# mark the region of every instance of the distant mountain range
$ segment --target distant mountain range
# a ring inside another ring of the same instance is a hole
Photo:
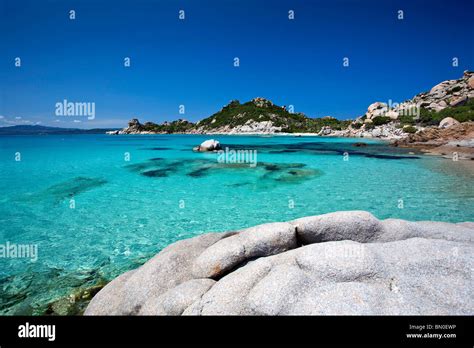
[[[103,129],[88,129],[68,128],[52,127],[36,125],[14,125],[16,126],[0,127],[0,135],[42,135],[65,134],[103,134],[108,131],[112,131],[116,129],[111,128]]]

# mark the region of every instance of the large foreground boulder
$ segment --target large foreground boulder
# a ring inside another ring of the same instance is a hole
[[[138,269],[124,274],[112,281],[93,298],[86,311],[86,315],[337,315],[474,315],[474,285],[472,276],[474,248],[474,223],[410,222],[397,219],[379,220],[365,211],[351,211],[303,218],[285,223],[271,223],[239,231],[206,234],[172,244]]]

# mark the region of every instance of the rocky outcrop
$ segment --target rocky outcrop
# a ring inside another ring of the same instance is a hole
[[[404,138],[394,141],[393,145],[403,147],[416,148],[423,152],[434,155],[439,155],[449,159],[457,158],[463,160],[474,160],[474,122],[465,122],[456,124],[443,128],[434,126],[424,128],[414,134],[411,134]]]
[[[438,127],[442,129],[448,128],[456,125],[460,124],[460,122],[451,117],[447,117],[442,120],[441,120],[439,125]]]
[[[366,115],[367,119],[371,120],[372,119],[379,116],[385,116],[386,112],[388,111],[388,107],[386,103],[379,102],[375,102],[368,107]]]
[[[258,97],[251,100],[251,101],[256,107],[261,108],[267,108],[274,105],[273,104],[271,101],[270,101],[266,99],[261,97]]]
[[[216,151],[221,149],[221,145],[220,145],[219,141],[212,139],[208,139],[210,140],[206,140],[203,142],[198,146],[192,149],[195,151],[206,152],[212,151]]]
[[[412,106],[420,107],[434,111],[441,111],[449,106],[454,107],[462,105],[469,100],[474,99],[474,88],[471,82],[474,77],[474,72],[470,71],[465,71],[461,79],[444,81],[431,88],[429,92],[420,93],[410,100],[404,102],[402,106],[394,110],[395,112],[399,112],[402,107]]]
[[[449,80],[439,83],[428,92],[418,94],[414,97],[399,104],[388,105],[385,103],[377,102],[372,104],[367,108],[366,119],[369,120],[379,116],[387,116],[395,120],[401,115],[407,115],[409,111],[417,108],[421,108],[434,111],[440,111],[448,107],[456,107],[464,104],[468,101],[474,99],[474,72],[470,71],[465,71],[462,77],[456,80]]]
[[[474,98],[473,79],[474,81],[474,72],[465,71],[462,78],[455,80],[450,80],[444,81],[436,85],[428,92],[421,93],[412,98],[401,103],[389,103],[377,102],[373,103],[369,106],[365,115],[356,119],[343,134],[343,136],[356,137],[362,137],[383,138],[393,140],[405,138],[411,133],[424,129],[423,124],[419,123],[421,109],[437,112],[447,108],[454,108],[463,105]],[[447,117],[441,121],[440,128],[447,128],[460,123],[452,117]],[[412,132],[408,132],[401,120],[405,116],[412,118],[413,125],[407,129]]]
[[[129,121],[128,126],[122,130],[117,133],[120,134],[148,134],[150,133],[145,130],[144,125],[141,124],[138,119],[134,118]]]
[[[472,270],[474,250],[474,224],[470,222],[457,224],[434,222],[410,222],[396,219],[378,220],[369,213],[361,211],[349,211],[302,218],[290,222],[266,224],[239,231],[207,234],[174,243],[166,248],[138,269],[123,274],[104,287],[92,300],[86,310],[85,315],[305,315],[459,315],[473,315],[474,309]]]
[[[456,121],[458,123],[453,123],[449,126],[439,127],[434,126],[432,127],[427,127],[414,134],[410,134],[405,138],[395,142],[398,145],[411,145],[413,146],[421,143],[424,144],[429,144],[438,146],[447,144],[454,141],[458,141],[474,139],[474,122],[468,122],[460,123]]]
[[[198,134],[202,133],[209,134],[227,134],[231,135],[236,134],[246,134],[250,135],[255,134],[272,134],[280,132],[283,128],[281,127],[274,126],[273,121],[257,121],[250,119],[244,123],[246,124],[233,126],[227,125],[210,130],[206,130],[203,128],[198,129],[197,132]],[[274,115],[270,115],[271,118]]]
[[[132,119],[127,127],[120,131],[109,132],[108,134],[160,134],[175,133],[198,134],[268,134],[285,133],[345,137],[370,137],[390,140],[404,138],[410,133],[418,131],[424,126],[434,124],[427,122],[420,124],[420,110],[439,111],[446,109],[456,108],[470,102],[474,97],[474,72],[466,71],[460,79],[443,81],[432,88],[427,92],[421,93],[412,98],[401,103],[391,103],[376,102],[369,105],[366,113],[352,122],[340,120],[327,116],[320,118],[312,118],[300,113],[291,112],[284,106],[279,106],[267,99],[258,97],[242,104],[237,100],[232,100],[218,112],[196,123],[180,120],[158,124],[148,122],[143,125],[136,119]],[[408,132],[403,126],[407,124],[411,125]],[[458,118],[463,122],[466,118]]]
[[[374,138],[389,139],[391,140],[404,138],[407,134],[404,132],[403,128],[397,127],[397,125],[393,123],[390,123],[379,126],[373,127],[372,125],[370,128],[366,122],[359,127],[355,128],[351,126],[343,132],[345,136],[351,137]]]

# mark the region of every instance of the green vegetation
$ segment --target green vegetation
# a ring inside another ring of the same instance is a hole
[[[325,126],[329,126],[334,130],[341,130],[348,127],[351,121],[341,121],[334,118],[310,118],[301,113],[290,113],[285,108],[274,105],[268,102],[262,106],[258,106],[252,100],[243,104],[235,100],[218,112],[199,122],[198,126],[210,130],[226,126],[233,127],[244,125],[247,121],[254,122],[271,121],[275,127],[282,127],[281,132],[296,133],[312,132],[317,133]]]
[[[455,87],[450,90],[449,91],[448,93],[452,94],[452,93],[460,91],[462,88],[461,86],[457,86]]]
[[[372,119],[374,127],[375,126],[377,126],[386,124],[390,122],[391,120],[391,118],[386,116],[378,116]]]
[[[141,128],[145,131],[151,131],[161,133],[184,133],[192,129],[196,124],[189,122],[185,120],[180,119],[169,123],[157,124],[150,122],[145,123]]]
[[[447,117],[451,117],[455,119],[460,122],[474,121],[474,100],[470,100],[468,103],[462,106],[453,107],[449,107],[437,112],[421,108],[420,111],[419,119],[416,119],[412,116],[400,116],[399,119],[402,125],[410,125],[419,124],[425,126],[438,125],[442,119]]]
[[[442,119],[446,117],[451,117],[455,119],[460,122],[474,121],[474,100],[470,100],[469,102],[462,106],[458,106],[453,108],[448,108],[441,110],[438,114],[440,117]]]
[[[417,129],[414,127],[410,125],[403,128],[404,133],[405,132],[408,133],[413,134],[417,132]]]
[[[273,105],[270,101],[263,99],[257,99],[242,104],[237,100],[232,101],[218,112],[195,124],[181,119],[176,121],[159,124],[148,122],[140,126],[141,130],[162,133],[186,133],[199,128],[205,131],[210,131],[226,127],[230,129],[253,122],[271,121],[274,127],[281,127],[281,132],[290,133],[319,133],[323,127],[329,127],[333,130],[343,130],[352,124],[352,120],[338,120],[332,117],[314,118],[308,117],[302,113],[291,113],[284,107]],[[427,126],[438,125],[443,118],[451,117],[461,122],[474,121],[474,99],[462,106],[452,107],[436,112],[421,108],[418,116],[399,115],[397,127],[402,128],[408,133],[416,133],[414,125]],[[377,116],[369,123],[365,123],[365,129],[370,130],[377,126],[383,125],[392,122],[391,118],[386,116]],[[351,125],[354,130],[362,128],[362,123],[356,122]],[[366,114],[361,119],[366,119]]]

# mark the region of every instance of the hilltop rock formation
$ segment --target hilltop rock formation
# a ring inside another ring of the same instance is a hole
[[[449,107],[461,106],[474,98],[474,72],[469,71],[465,71],[461,79],[444,81],[432,87],[430,91],[421,93],[412,98],[401,103],[390,106],[385,103],[378,102],[371,104],[368,108],[366,115],[367,119],[372,119],[378,116],[388,116],[395,120],[401,115],[406,114],[403,112],[415,108],[421,108],[437,112]]]
[[[443,81],[432,88],[427,92],[421,93],[412,98],[401,103],[394,103],[390,105],[382,102],[373,103],[369,106],[365,115],[356,119],[348,128],[345,134],[352,137],[372,137],[398,140],[403,139],[410,140],[408,129],[412,132],[423,131],[430,127],[446,128],[474,119],[474,91],[473,87],[474,81],[474,72],[466,71],[460,79]],[[429,131],[433,134],[437,132]],[[445,139],[447,143],[450,139]]]
[[[238,231],[206,234],[171,244],[138,269],[123,274],[108,284],[94,297],[85,311],[85,315],[474,315],[474,307],[472,274],[474,249],[474,223],[411,222],[395,219],[379,220],[369,213],[362,211],[348,211],[308,217],[287,222],[266,224]]]

